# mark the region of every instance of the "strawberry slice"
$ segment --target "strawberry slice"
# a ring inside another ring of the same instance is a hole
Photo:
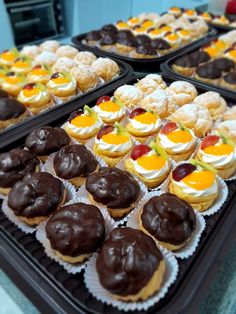
[[[216,135],[210,135],[206,136],[203,140],[201,144],[201,149],[203,150],[208,147],[211,146],[213,146],[219,141],[220,137]]]
[[[178,127],[176,123],[174,122],[169,122],[165,124],[162,128],[160,132],[161,133],[166,135],[176,130],[177,128],[178,130]]]
[[[138,160],[137,159],[151,151],[151,149],[148,145],[142,144],[138,144],[140,145],[136,145],[133,149],[131,154],[131,158],[134,160]]]

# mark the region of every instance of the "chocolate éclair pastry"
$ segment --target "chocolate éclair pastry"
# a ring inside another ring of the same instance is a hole
[[[149,45],[147,46],[151,45],[151,38],[149,36],[145,35],[138,35],[136,36],[136,40],[139,46],[140,45]]]
[[[45,227],[46,235],[55,254],[63,260],[70,263],[77,263],[82,262],[85,260],[100,247],[104,240],[105,234],[105,221],[100,211],[97,207],[83,203],[75,203],[70,205],[66,205],[57,210],[48,220]]]
[[[67,134],[64,129],[57,127],[54,128],[50,126],[47,126],[37,129],[32,132],[26,137],[25,144],[28,149],[33,152],[38,156],[40,160],[44,162],[48,157],[48,155],[57,151],[64,146],[69,144],[71,141],[70,137]]]
[[[218,58],[213,61],[213,63],[220,71],[224,72],[228,72],[233,69],[235,69],[235,65],[234,61],[231,60],[227,58],[221,57],[222,58]]]
[[[236,71],[233,71],[224,75],[221,81],[221,86],[229,89],[235,90],[236,86]]]
[[[0,98],[8,98],[9,96],[7,92],[1,89],[0,90]]]
[[[218,85],[220,79],[222,75],[222,72],[215,66],[213,62],[212,62],[205,64],[198,67],[196,71],[195,78],[196,79],[203,81],[207,83]]]
[[[107,24],[103,26],[100,31],[102,34],[106,34],[109,33],[109,34],[113,33],[117,33],[118,31],[118,30],[115,25],[111,24]]]
[[[193,210],[191,205],[185,201],[179,198],[175,195],[170,193],[164,193],[164,194],[157,196],[152,197],[143,207],[140,213],[139,218],[139,223],[140,229],[146,233],[151,236],[156,240],[163,246],[170,250],[174,251],[179,249],[185,245],[191,238],[196,225],[196,218]]]
[[[100,47],[102,50],[109,51],[114,47],[115,47],[115,46],[117,42],[117,38],[116,34],[112,33],[110,34],[108,34],[104,35],[104,36],[99,42]]]
[[[158,38],[151,41],[151,43],[152,47],[156,49],[159,53],[163,55],[170,51],[171,47],[169,43],[165,40],[161,38]]]
[[[157,50],[150,45],[146,45],[148,44],[144,45],[139,45],[135,50],[131,52],[130,56],[132,56],[134,58],[153,58],[158,56]]]
[[[116,46],[116,50],[118,54],[119,53],[123,55],[127,55],[128,54],[136,48],[137,46],[138,45],[136,40],[132,38],[118,38]]]
[[[8,198],[8,205],[13,211],[18,218],[27,224],[32,225],[37,225],[44,220],[51,214],[59,207],[63,205],[66,199],[66,191],[64,186],[62,182],[58,179],[54,177],[49,173],[45,172],[37,172],[32,174],[27,174],[21,181],[17,181],[13,186],[9,193]]]
[[[68,180],[73,184],[78,187],[79,187],[84,183],[87,176],[98,169],[98,163],[96,159],[90,151],[83,145],[76,144],[74,145],[68,145],[61,148],[56,154],[53,160],[53,166],[55,174],[59,177]]]
[[[8,152],[0,154],[0,193],[6,195],[9,193],[10,189],[14,184],[16,182],[23,179],[26,174],[33,173],[39,171],[39,164],[40,162],[36,155],[30,151],[19,148],[15,148]]]
[[[111,295],[115,299],[119,299],[125,301],[145,300],[159,290],[162,285],[165,272],[165,262],[163,257],[154,240],[149,236],[140,230],[125,227],[123,228],[117,228],[113,229],[109,236],[105,241],[97,256],[96,267],[100,283]]]
[[[119,30],[117,34],[117,37],[118,39],[125,38],[135,39],[135,37],[133,33],[129,30],[123,29],[125,30]]]
[[[102,38],[102,35],[100,31],[98,30],[95,30],[88,32],[85,37],[85,40],[88,45],[93,46]]]
[[[28,111],[27,111],[25,106],[15,99],[13,98],[2,97],[1,99],[0,97],[0,129],[4,129],[11,125],[17,124],[18,123],[24,120],[28,115]]]
[[[93,173],[88,175],[86,182],[86,188],[89,193],[89,197],[91,201],[95,204],[101,204],[106,206],[110,214],[114,218],[119,218],[124,216],[128,214],[136,205],[140,198],[141,192],[140,187],[138,183],[133,176],[128,173],[117,168],[101,167],[98,172]]]

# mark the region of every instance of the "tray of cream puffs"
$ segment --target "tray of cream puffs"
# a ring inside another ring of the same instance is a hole
[[[224,31],[232,30],[232,29],[236,28],[236,15],[228,14],[214,14],[211,12],[205,11],[201,11],[194,9],[188,9],[177,7],[172,7],[167,11],[169,14],[173,14],[176,18],[183,17],[188,19],[192,21],[203,20],[212,26],[219,30]]]
[[[123,63],[107,58],[100,57],[88,51],[81,51],[69,45],[61,45],[55,40],[44,41],[41,45],[25,46],[19,51],[15,48],[1,52],[0,55],[0,128],[1,136],[11,128],[23,122],[30,121],[37,116],[43,113],[60,108],[67,103],[85,96],[105,86],[125,77],[131,69]]]
[[[175,81],[159,74],[151,74],[134,79],[110,92],[99,97],[67,116],[58,116],[51,125],[45,125],[35,129],[14,146],[0,154],[0,194],[2,201],[0,216],[1,244],[6,249],[0,257],[0,264],[4,269],[8,264],[8,271],[20,277],[21,286],[29,285],[29,297],[38,299],[39,310],[57,312],[59,308],[47,303],[48,297],[57,300],[61,311],[73,313],[82,310],[99,313],[157,313],[181,311],[183,303],[190,310],[193,298],[197,301],[197,286],[203,288],[204,279],[215,260],[215,253],[219,255],[235,220],[233,204],[236,196],[236,133],[235,129],[236,107],[229,98],[225,99],[215,92],[203,92],[192,84],[184,81]],[[23,276],[19,270],[24,260],[30,269],[30,278]],[[11,264],[14,253],[17,264]],[[209,251],[213,242],[214,254]],[[189,288],[193,293],[189,298]]]
[[[235,39],[236,31],[234,30],[214,38],[203,45],[196,47],[186,54],[184,53],[171,58],[162,64],[162,70],[167,73],[180,77],[185,78],[190,82],[194,83],[203,88],[205,88],[218,91],[226,96],[235,97],[236,79],[236,52]]]
[[[204,38],[211,36],[215,34],[215,30],[209,27],[205,21],[201,20],[192,23],[187,19],[182,17],[178,18],[171,14],[165,14],[161,16],[155,13],[144,13],[130,18],[126,21],[117,21],[116,23],[104,25],[100,30],[93,30],[85,34],[79,35],[72,38],[73,44],[79,48],[88,49],[94,52],[98,51],[102,52],[106,55],[116,57],[122,60],[129,62],[134,66],[147,66],[152,67],[154,62],[159,63],[177,52],[184,50],[193,44]]]

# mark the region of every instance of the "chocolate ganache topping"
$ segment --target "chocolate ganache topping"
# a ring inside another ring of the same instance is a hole
[[[151,44],[153,48],[154,48],[158,50],[163,50],[170,49],[171,47],[169,43],[166,40],[159,38],[152,40]]]
[[[15,119],[22,115],[26,110],[25,106],[15,99],[11,98],[6,98],[0,98],[0,120],[3,121],[11,119]]]
[[[194,229],[195,229],[196,220],[194,212],[190,204],[185,201],[180,199],[173,194],[169,193],[165,193],[161,195],[153,197],[144,205],[141,216],[142,225],[149,233],[157,239],[157,240],[175,245],[181,244],[190,238]]]
[[[0,154],[0,186],[6,188],[11,187],[16,182],[20,180],[27,174],[35,172],[36,168],[39,164],[39,160],[35,154],[27,150],[16,148],[8,152]]]
[[[229,73],[224,76],[225,83],[226,82],[230,84],[234,84],[232,85],[236,84],[236,71],[233,71]]]
[[[154,240],[143,232],[139,230],[130,228],[114,228],[107,239],[104,243],[99,253],[96,263],[99,279],[103,287],[113,294],[122,296],[133,295],[137,294],[140,290],[146,286],[159,266],[160,262],[163,260],[163,256],[157,247]]]
[[[198,67],[196,73],[197,73],[199,77],[213,79],[217,79],[221,77],[221,71],[215,66],[213,62],[206,64]]]
[[[3,90],[0,89],[0,98],[8,98],[9,97],[8,93]]]
[[[93,155],[85,146],[81,145],[67,145],[60,149],[56,154],[54,158],[53,163],[54,169],[57,175],[58,176],[64,179],[69,179],[77,177],[87,177],[89,173],[91,173],[95,171],[98,165],[97,161]]]
[[[213,65],[214,63],[216,67],[221,71],[226,72],[230,71],[230,70],[235,68],[235,63],[231,60],[227,58],[222,58],[224,57],[220,58],[219,58],[213,61]]]
[[[117,42],[122,45],[130,47],[137,47],[137,45],[138,45],[136,40],[131,38],[118,38]]]
[[[139,46],[140,45],[151,45],[151,41],[150,37],[149,37],[146,35],[138,35],[136,36],[136,40]]]
[[[136,48],[135,52],[139,54],[146,55],[157,56],[157,52],[155,48],[154,48],[150,45],[140,45]]]
[[[137,201],[139,199],[141,191],[138,183],[128,172],[115,168],[102,167],[99,171],[88,175],[86,182],[86,188],[89,193],[93,196],[94,200],[105,205],[109,208],[119,209],[120,208],[127,208]]]
[[[25,144],[27,148],[35,153],[36,155],[41,156],[48,155],[52,153],[57,151],[64,146],[69,144],[71,140],[70,139],[70,138],[67,134],[64,129],[58,127],[54,128],[49,126],[46,126],[35,130],[28,135],[25,141]]]
[[[85,38],[86,41],[97,41],[101,39],[102,37],[101,33],[99,32],[101,31],[96,30],[92,30],[94,31],[90,31],[89,34],[88,32]]]
[[[65,189],[61,181],[53,176],[49,173],[45,172],[36,172],[38,173],[29,174],[25,176],[22,180],[15,183],[9,194],[8,199],[8,206],[13,210],[16,215],[25,217],[29,218],[40,217],[42,216],[45,217],[55,211],[62,201],[63,199]]]
[[[189,57],[192,59],[196,59],[198,60],[198,64],[201,65],[199,64],[204,63],[210,60],[211,58],[207,52],[200,50],[194,52],[190,54],[189,53]]]
[[[105,34],[109,33],[109,34],[113,33],[117,33],[118,30],[117,29],[115,25],[111,24],[108,24],[104,25],[101,29],[101,33]]]
[[[135,39],[135,37],[133,33],[129,30],[120,30],[119,32],[118,30],[117,36],[119,39],[124,38],[125,38]]]
[[[106,45],[111,45],[116,43],[117,42],[117,38],[116,34],[110,33],[112,34],[108,34],[104,35],[104,37],[99,41],[101,42],[99,42],[101,46]]]
[[[175,65],[186,68],[194,68],[198,66],[202,63],[208,61],[210,58],[208,54],[203,51],[198,51],[181,57],[177,59],[176,58]]]
[[[75,203],[75,204],[63,206],[51,216],[46,225],[46,235],[50,242],[52,248],[64,255],[73,257],[88,253],[91,253],[101,246],[105,236],[105,224],[104,219],[98,208],[92,205],[81,203]]]

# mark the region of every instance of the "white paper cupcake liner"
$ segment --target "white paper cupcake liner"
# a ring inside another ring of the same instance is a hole
[[[183,259],[189,258],[196,250],[198,246],[201,237],[206,225],[205,220],[199,212],[195,211],[196,222],[196,226],[195,229],[192,234],[190,241],[187,242],[186,245],[177,251],[173,251],[172,253],[178,258]],[[163,191],[157,191],[153,192],[150,192],[143,198],[138,207],[136,207],[134,211],[131,214],[127,223],[127,227],[136,228],[134,229],[139,229],[139,214],[143,207],[151,198],[155,196],[159,196],[164,193],[166,192]],[[154,240],[158,242],[154,237],[153,238]],[[162,245],[158,243],[160,246]]]
[[[57,262],[69,273],[75,274],[81,272],[86,266],[90,259],[92,255],[89,258],[83,262],[74,264],[64,261],[58,256],[57,256],[55,252],[51,247],[50,242],[47,237],[46,234],[45,228],[47,221],[43,221],[37,228],[36,235],[37,240],[43,245],[46,255],[52,259]],[[105,236],[107,237],[111,231],[115,226],[115,225],[112,220],[104,209],[100,209],[105,221]],[[69,205],[80,202],[88,204],[92,204],[88,200],[88,199],[82,197],[68,202],[63,206]]]
[[[98,274],[96,270],[96,264],[97,254],[94,254],[89,261],[85,270],[84,277],[85,284],[90,293],[98,300],[103,303],[107,304],[124,311],[137,311],[146,310],[162,299],[166,294],[171,286],[175,281],[177,277],[179,267],[176,259],[172,253],[160,247],[159,249],[162,253],[166,265],[166,269],[161,289],[152,296],[145,301],[135,302],[126,302],[118,300],[113,299],[110,293],[101,286],[99,279]]]

